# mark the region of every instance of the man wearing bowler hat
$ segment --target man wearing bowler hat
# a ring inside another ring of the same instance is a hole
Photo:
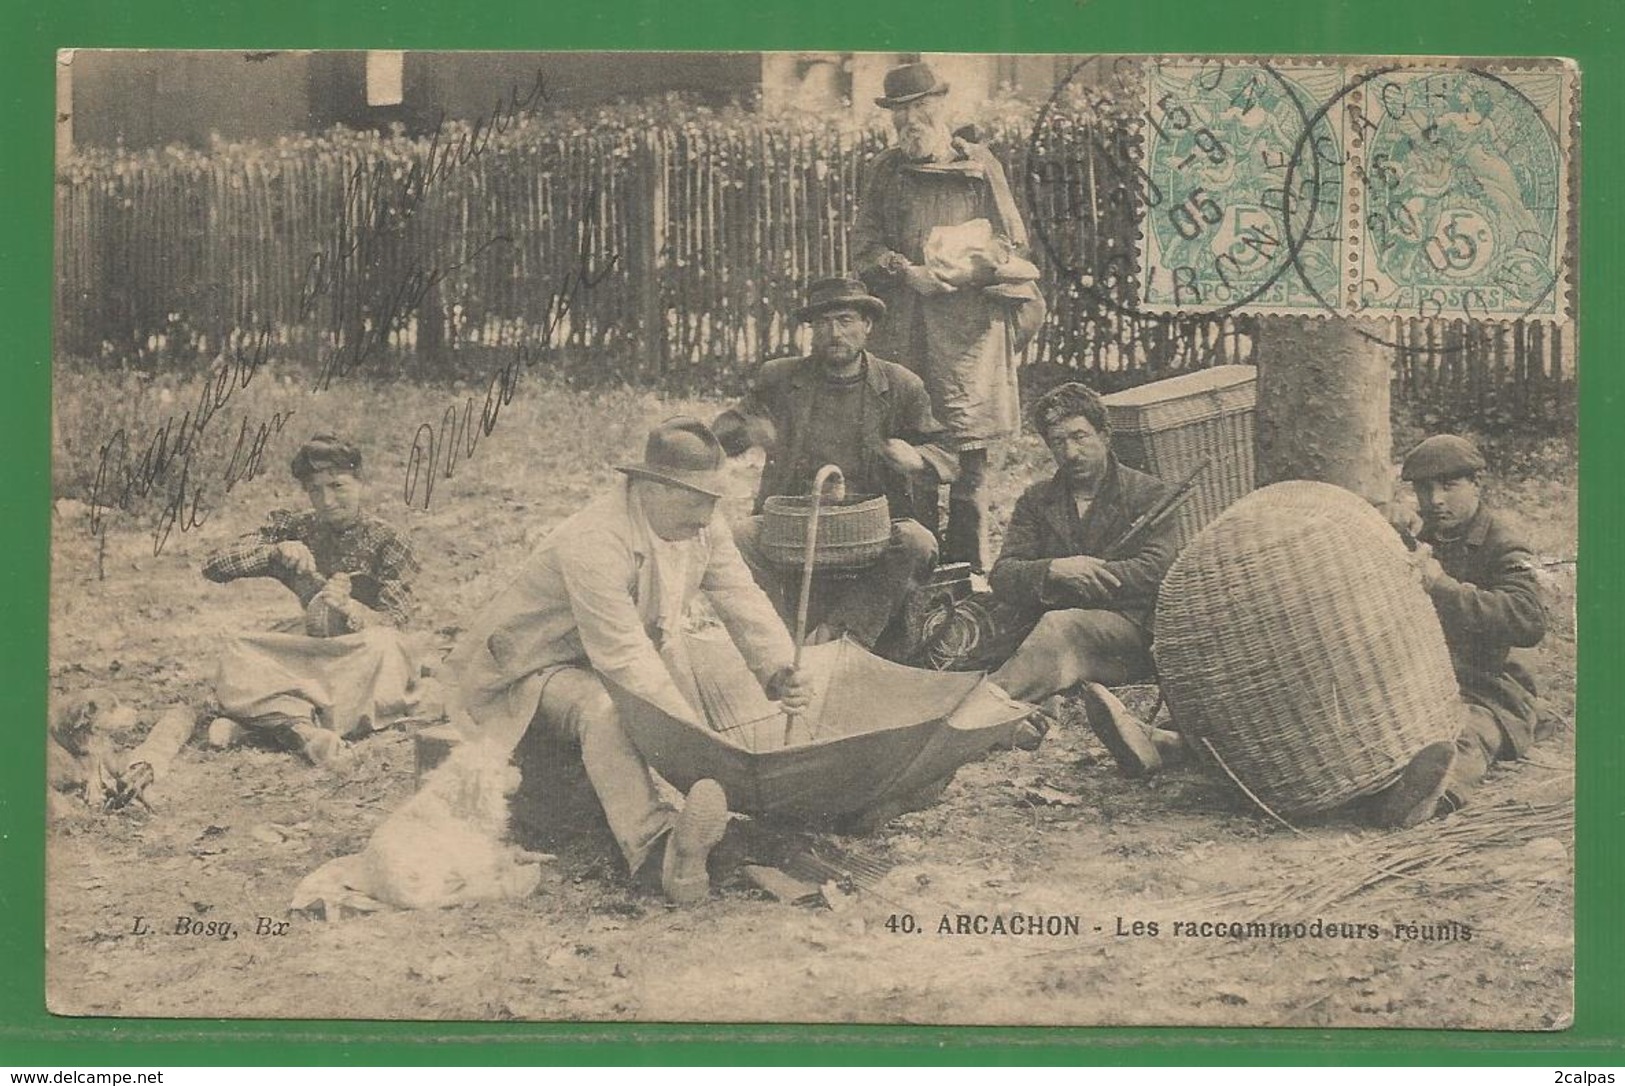
[[[680,812],[661,799],[648,766],[622,723],[630,713],[656,712],[701,725],[685,663],[682,621],[692,599],[703,595],[769,697],[796,712],[810,704],[811,686],[791,665],[794,650],[784,625],[744,564],[716,507],[722,488],[723,450],[712,432],[698,419],[679,417],[662,422],[649,435],[643,461],[618,468],[627,478],[556,527],[521,567],[511,584],[478,615],[449,661],[460,682],[452,717],[464,730],[511,751],[532,728],[578,742],[585,771],[631,872],[657,862],[663,892],[677,904],[697,902],[709,894],[706,859],[727,825],[727,798],[715,780],[701,780],[691,787]]]
[[[1017,374],[1019,329],[1029,326],[1019,317],[1043,306],[1033,283],[1024,283],[1026,301],[1011,298],[1007,283],[952,283],[931,266],[926,253],[935,231],[987,219],[993,236],[1017,257],[1026,250],[1028,237],[1001,164],[986,147],[951,134],[944,115],[944,97],[949,89],[928,64],[915,62],[889,71],[878,104],[891,111],[898,144],[877,156],[869,169],[851,239],[854,267],[888,308],[874,331],[873,350],[906,366],[924,379],[935,415],[951,434],[959,460],[958,478],[950,485],[949,522],[939,534],[945,562],[969,562],[978,571],[988,566],[985,484],[989,446],[1019,430],[1020,414]],[[920,510],[937,530],[934,508]]]
[[[848,495],[886,495],[893,520],[891,546],[868,570],[819,576],[809,612],[809,626],[823,625],[831,635],[846,634],[873,650],[899,615],[909,590],[924,580],[936,565],[936,539],[913,518],[917,491],[934,505],[938,482],[955,477],[957,458],[933,412],[922,379],[898,364],[869,354],[865,347],[872,327],[886,308],[858,279],[835,277],[812,283],[806,304],[794,316],[811,329],[811,353],[805,357],[768,360],[758,372],[746,397],[712,423],[723,448],[732,456],[758,445],[768,453],[754,509],[759,514],[769,496],[808,494],[816,472],[827,463],[840,467]],[[799,577],[773,567],[759,544],[761,516],[753,516],[735,525],[736,542],[747,564],[788,621],[792,620]]]

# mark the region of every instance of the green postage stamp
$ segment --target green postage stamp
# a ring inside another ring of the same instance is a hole
[[[1576,72],[1560,62],[1369,59],[1293,63],[1239,58],[1163,59],[1142,61],[1144,93],[1138,175],[1144,225],[1138,270],[1140,303],[1150,311],[1196,313],[1220,310],[1427,319],[1561,319],[1570,312],[1570,286],[1564,268],[1574,243],[1571,215]]]

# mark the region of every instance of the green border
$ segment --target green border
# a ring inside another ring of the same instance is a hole
[[[1625,391],[1611,353],[1620,347],[1622,308],[1593,291],[1582,324],[1587,364],[1581,413],[1584,447],[1581,590],[1584,651],[1579,697],[1586,724],[1579,771],[1577,1019],[1571,1032],[1555,1035],[1381,1031],[595,1027],[566,1025],[60,1020],[43,1013],[43,749],[48,552],[53,60],[56,47],[715,49],[832,48],[876,50],[1544,55],[1573,56],[1584,71],[1583,273],[1590,284],[1615,283],[1625,245],[1611,173],[1625,167],[1619,121],[1625,94],[1619,17],[1610,0],[1535,5],[1522,0],[1257,0],[1225,7],[1172,0],[999,0],[955,7],[919,0],[711,0],[703,6],[648,0],[429,0],[407,5],[286,0],[252,5],[239,0],[39,0],[12,6],[3,49],[0,172],[7,196],[0,246],[7,272],[0,334],[15,375],[0,403],[10,515],[0,518],[2,605],[13,620],[0,625],[1,725],[20,738],[0,763],[0,1065],[399,1064],[814,1062],[925,1063],[1520,1064],[1575,1067],[1625,1063],[1625,850],[1616,839],[1625,738],[1606,706],[1622,704],[1625,668],[1595,666],[1621,652],[1621,573],[1606,551],[1620,536],[1622,505],[1615,472],[1625,467],[1625,427],[1610,423]]]

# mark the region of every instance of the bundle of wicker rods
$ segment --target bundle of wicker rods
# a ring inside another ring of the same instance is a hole
[[[1565,849],[1572,849],[1574,810],[1572,795],[1534,801],[1514,799],[1468,807],[1443,822],[1428,822],[1408,830],[1383,835],[1377,844],[1365,835],[1336,842],[1318,842],[1312,859],[1285,866],[1273,883],[1250,886],[1189,904],[1215,909],[1250,907],[1257,915],[1316,916],[1360,895],[1369,903],[1387,893],[1402,895],[1412,893],[1437,901],[1454,889],[1509,893],[1523,886],[1567,883],[1571,864]],[[1530,846],[1555,842],[1564,847],[1532,852]]]
[[[1422,746],[1457,735],[1459,692],[1439,622],[1399,537],[1380,513],[1354,493],[1323,483],[1286,481],[1255,492],[1230,507],[1188,546],[1164,579],[1156,612],[1154,652],[1166,701],[1177,726],[1199,751],[1270,812],[1283,818],[1328,810],[1386,787]]]

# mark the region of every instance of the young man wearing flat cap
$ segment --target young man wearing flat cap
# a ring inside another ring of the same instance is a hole
[[[1534,647],[1544,638],[1546,617],[1536,573],[1535,554],[1518,532],[1483,500],[1479,479],[1486,463],[1474,443],[1455,435],[1435,435],[1418,444],[1404,459],[1400,478],[1411,484],[1417,499],[1418,512],[1395,526],[1416,546],[1415,565],[1443,628],[1464,703],[1463,730],[1453,748],[1434,752],[1430,771],[1413,764],[1396,788],[1380,797],[1379,820],[1394,825],[1412,825],[1463,806],[1494,761],[1519,759],[1544,732],[1534,681],[1526,669],[1512,657],[1512,649]]]
[[[812,686],[792,667],[793,647],[785,626],[740,558],[729,529],[716,510],[725,456],[714,434],[698,419],[679,417],[662,422],[649,435],[643,461],[618,468],[627,478],[556,527],[520,568],[512,583],[475,618],[448,662],[459,679],[452,720],[475,737],[511,751],[532,727],[579,743],[582,764],[630,871],[636,873],[648,862],[657,862],[663,892],[677,904],[698,902],[709,894],[706,860],[727,825],[727,798],[716,781],[702,780],[691,786],[681,813],[663,800],[623,721],[627,714],[653,711],[701,726],[705,722],[675,676],[681,669],[684,614],[695,597],[703,594],[767,694],[793,712],[808,707]]]
[[[1024,305],[1043,305],[1035,291],[1027,304],[1007,298],[998,284],[954,286],[927,267],[926,249],[934,230],[984,219],[1015,255],[1024,253],[1029,240],[1001,164],[985,146],[951,135],[942,108],[948,88],[927,64],[917,62],[888,71],[879,105],[890,110],[899,142],[876,157],[869,169],[850,241],[854,269],[887,306],[872,343],[876,353],[900,363],[924,378],[934,414],[951,435],[958,457],[958,475],[950,486],[949,519],[940,537],[944,562],[968,562],[979,571],[987,566],[987,512],[984,488],[990,446],[1020,430],[1017,311]],[[937,528],[934,509],[921,509],[934,532]]]
[[[1460,688],[1462,729],[1456,741],[1432,744],[1416,754],[1393,785],[1362,803],[1364,817],[1381,827],[1410,827],[1464,806],[1494,761],[1518,759],[1544,732],[1534,682],[1526,670],[1510,657],[1513,648],[1536,646],[1545,634],[1545,617],[1531,547],[1482,499],[1479,476],[1486,464],[1474,444],[1456,435],[1435,435],[1416,446],[1404,460],[1400,476],[1416,491],[1417,511],[1396,507],[1395,526],[1414,550],[1414,565],[1441,623]],[[1155,772],[1166,759],[1183,757],[1183,743],[1177,732],[1147,729],[1101,686],[1091,686],[1084,698],[1090,721],[1125,772],[1138,776]]]
[[[760,445],[768,453],[754,508],[759,515],[769,496],[808,494],[816,472],[827,463],[840,467],[848,495],[885,495],[893,520],[891,545],[868,570],[816,579],[809,621],[874,648],[898,616],[909,591],[928,577],[937,560],[936,540],[915,518],[916,492],[933,505],[939,480],[955,478],[956,456],[933,412],[922,379],[900,365],[870,354],[865,347],[873,325],[886,308],[859,280],[837,277],[812,283],[806,305],[794,315],[811,329],[811,353],[804,357],[769,360],[757,374],[746,397],[712,423],[721,444],[731,456]],[[788,623],[792,619],[798,577],[773,567],[759,545],[760,515],[737,522],[734,534],[742,556]]]

